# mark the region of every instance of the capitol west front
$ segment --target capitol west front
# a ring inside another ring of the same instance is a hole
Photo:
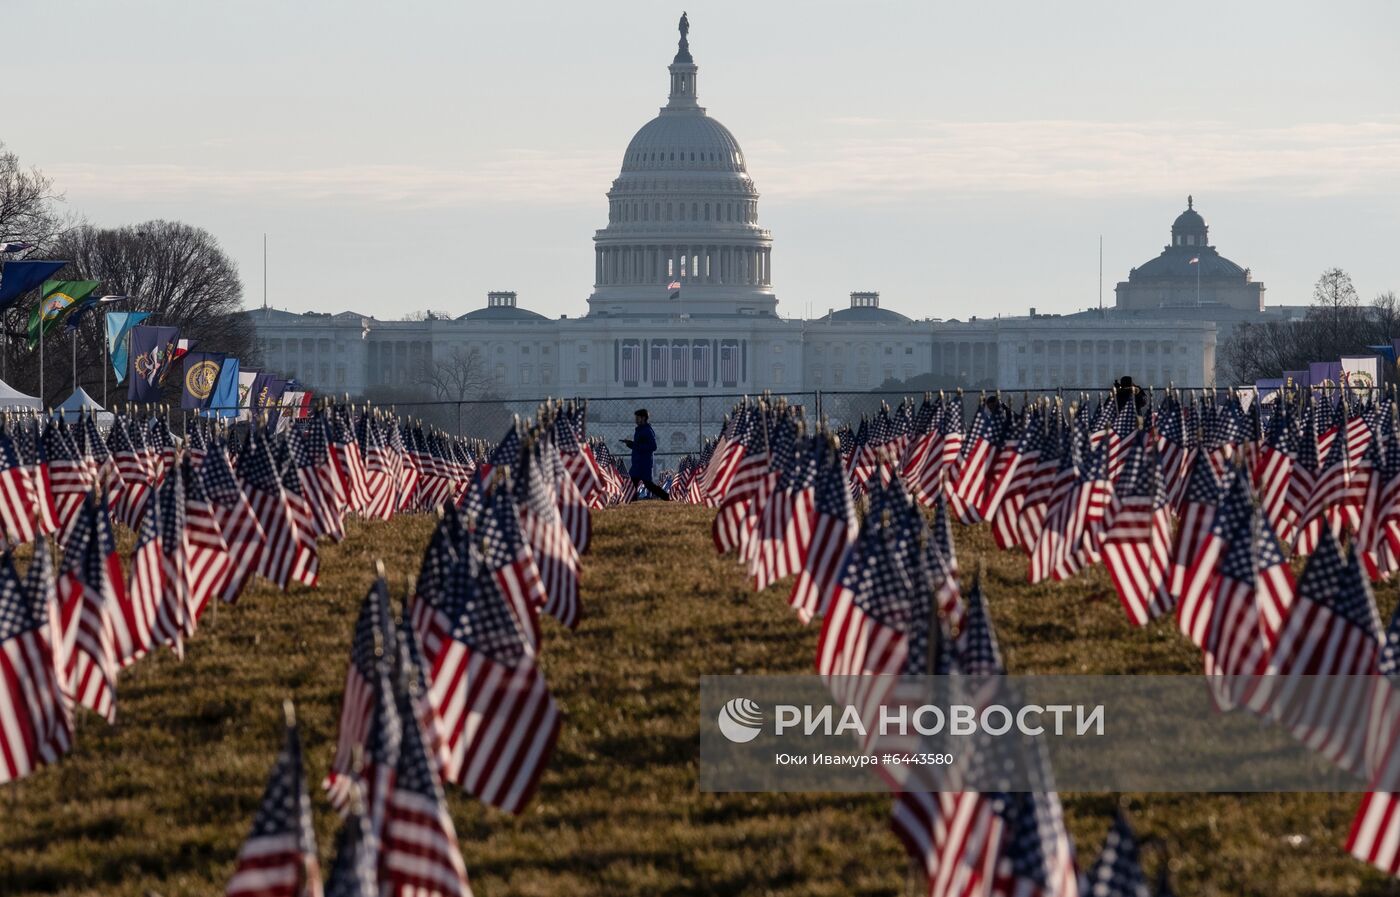
[[[362,395],[377,387],[410,387],[422,381],[425,368],[446,358],[474,356],[492,396],[508,400],[538,399],[550,395],[608,397],[877,389],[884,383],[934,374],[942,384],[1007,389],[1105,386],[1123,373],[1149,384],[1214,385],[1216,328],[1213,280],[1189,302],[1147,303],[1120,285],[1119,309],[1065,316],[1035,316],[959,321],[912,318],[884,306],[877,291],[851,292],[849,306],[807,321],[779,318],[772,234],[760,225],[759,198],[737,139],[698,103],[698,72],[684,35],[670,67],[667,103],[630,141],[608,194],[607,224],[594,234],[593,288],[585,317],[550,319],[526,309],[511,290],[489,292],[485,306],[456,318],[387,321],[354,312],[297,314],[275,310],[252,311],[266,368],[323,393]]]

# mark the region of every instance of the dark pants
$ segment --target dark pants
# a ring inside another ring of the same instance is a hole
[[[664,501],[670,501],[669,497],[666,491],[661,487],[647,478],[632,476],[631,483],[634,488],[640,483],[645,486],[652,496]]]

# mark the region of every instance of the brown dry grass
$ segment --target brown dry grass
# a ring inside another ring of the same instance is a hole
[[[519,818],[499,814],[459,794],[449,799],[474,887],[478,895],[894,895],[914,892],[904,855],[888,828],[889,797],[880,795],[702,794],[697,789],[698,678],[706,673],[809,673],[817,632],[799,625],[784,603],[785,585],[754,596],[729,561],[715,557],[707,537],[711,511],[647,503],[597,515],[595,551],[585,559],[585,620],[574,634],[547,623],[543,665],[567,717],[553,763],[532,806]],[[205,895],[221,893],[278,745],[282,697],[293,695],[299,707],[313,783],[329,766],[353,618],[376,556],[386,560],[397,595],[415,570],[432,523],[408,518],[353,525],[345,544],[324,547],[322,589],[282,595],[259,586],[200,629],[183,664],[168,656],[144,660],[122,678],[116,727],[85,715],[76,753],[0,796],[0,895]],[[1184,895],[1382,895],[1398,889],[1341,850],[1356,795],[1209,796],[1160,794],[1123,796],[1141,833],[1169,845],[1177,890]],[[1168,625],[1130,630],[1101,570],[1073,584],[1026,586],[1023,558],[996,552],[982,530],[959,532],[962,564],[986,558],[988,592],[1009,668],[1016,673],[1195,673],[1198,660]],[[1114,802],[1109,796],[1065,796],[1069,823],[1082,855],[1091,857],[1107,828]],[[316,795],[319,842],[328,851],[336,820]],[[1382,606],[1394,606],[1394,586],[1382,589]]]

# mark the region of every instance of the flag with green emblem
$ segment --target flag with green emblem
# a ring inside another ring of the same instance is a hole
[[[99,281],[48,281],[43,284],[40,301],[32,311],[28,325],[29,347],[34,348],[42,334],[46,334],[61,322],[72,307],[93,292],[99,285]]]

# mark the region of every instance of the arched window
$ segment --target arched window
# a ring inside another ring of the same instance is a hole
[[[698,211],[698,203],[693,202],[691,206],[691,220],[699,220]]]

